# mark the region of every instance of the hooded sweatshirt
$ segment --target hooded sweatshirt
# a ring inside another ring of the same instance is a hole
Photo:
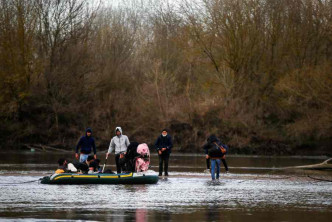
[[[89,131],[91,132],[93,131],[89,128],[87,128],[85,134],[85,136],[82,136],[79,141],[76,147],[76,152],[77,154],[80,147],[80,152],[84,154],[90,154],[92,150],[92,148],[95,155],[96,153],[95,141],[94,138],[91,136],[87,136],[87,132]]]
[[[119,130],[121,134],[118,137],[117,135],[113,137],[111,141],[109,146],[108,153],[112,153],[113,150],[115,150],[115,154],[118,154],[122,152],[126,152],[128,147],[130,143],[128,137],[126,135],[122,135],[122,131],[121,127],[116,127],[115,132],[115,134],[117,130]]]
[[[214,149],[217,149],[218,150],[220,146],[226,149],[226,153],[227,153],[229,148],[228,147],[228,146],[222,143],[221,142],[215,135],[211,135],[207,140],[207,142],[203,147],[205,154],[209,154],[209,150],[210,151]]]

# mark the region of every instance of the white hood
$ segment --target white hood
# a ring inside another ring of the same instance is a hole
[[[118,127],[115,128],[115,134],[117,130],[119,130],[122,136],[122,128],[118,126]]]

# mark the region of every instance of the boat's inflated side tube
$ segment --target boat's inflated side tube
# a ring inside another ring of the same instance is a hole
[[[125,174],[78,174],[65,173],[61,174],[54,174],[51,176],[42,178],[41,181],[42,184],[154,184],[158,182],[159,177],[156,175],[139,175],[131,173]]]

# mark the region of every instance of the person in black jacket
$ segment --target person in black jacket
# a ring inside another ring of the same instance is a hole
[[[204,151],[206,155],[206,160],[207,170],[210,171],[210,161],[211,159],[215,159],[215,157],[210,158],[212,157],[209,154],[209,153],[214,151],[215,150],[212,148],[217,148],[222,147],[226,149],[226,153],[222,154],[222,156],[219,156],[221,157],[216,159],[221,159],[221,161],[223,164],[225,168],[226,173],[228,173],[228,166],[225,157],[227,156],[225,155],[228,151],[228,146],[224,144],[222,144],[220,140],[213,134],[208,137],[207,142],[203,147]],[[219,176],[219,173],[218,174]]]
[[[91,170],[90,174],[94,169],[95,165],[91,165],[91,166],[89,165],[95,161],[93,160],[95,160],[93,155],[89,155],[85,161],[83,162],[78,162],[74,163],[74,166],[84,174],[88,174],[90,170]]]
[[[136,157],[140,156],[139,155],[137,152],[137,148],[139,144],[138,142],[131,142],[129,146],[127,147],[127,151],[125,155],[126,166],[126,170],[129,172],[135,172],[135,169]]]
[[[159,176],[162,176],[163,168],[163,164],[164,166],[165,177],[166,176],[168,176],[168,167],[169,157],[171,152],[172,146],[173,148],[172,138],[168,133],[166,129],[163,129],[161,134],[157,139],[155,143],[155,146],[158,153],[159,159]]]

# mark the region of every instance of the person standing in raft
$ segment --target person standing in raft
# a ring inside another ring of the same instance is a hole
[[[206,155],[207,162],[208,160],[209,158],[211,161],[211,174],[212,180],[219,179],[220,169],[221,160],[223,159],[224,161],[223,162],[225,165],[226,170],[228,170],[228,168],[225,160],[224,157],[227,152],[228,148],[227,146],[223,145],[220,141],[215,135],[212,135],[207,139],[208,143],[204,145],[204,150]],[[209,166],[208,161],[206,165]]]
[[[77,160],[79,157],[79,162],[85,162],[87,159],[92,150],[93,150],[95,159],[97,158],[96,154],[96,150],[95,141],[93,137],[92,136],[92,132],[91,128],[88,128],[87,127],[85,136],[82,136],[79,141],[76,147],[76,149],[75,156]],[[78,153],[78,152],[80,148],[80,157]]]
[[[127,136],[122,134],[122,130],[121,127],[116,127],[115,132],[116,136],[113,137],[110,143],[108,151],[106,154],[106,159],[112,151],[115,150],[115,159],[117,171],[118,174],[126,170],[124,166],[120,164],[120,159],[124,158],[127,151],[127,149],[130,144],[129,140]]]
[[[163,164],[164,166],[165,177],[166,176],[168,176],[168,166],[169,158],[173,145],[172,141],[172,137],[168,134],[167,129],[163,129],[161,134],[157,139],[155,143],[155,146],[158,153],[159,159],[159,176],[162,176],[163,168]]]

